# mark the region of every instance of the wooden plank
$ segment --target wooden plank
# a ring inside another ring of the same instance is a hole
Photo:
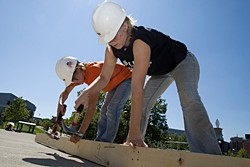
[[[48,135],[44,134],[37,134],[35,140],[37,142],[60,150],[76,156],[81,157],[88,160],[104,166],[115,167],[155,167],[220,167],[250,167],[250,159],[214,155],[193,153],[186,151],[170,150],[166,150],[150,148],[140,148],[140,147],[133,149],[131,147],[125,146],[118,144],[98,142],[94,141],[86,140],[82,140],[75,144],[69,141],[69,138],[65,137],[62,137],[58,140],[51,139]]]

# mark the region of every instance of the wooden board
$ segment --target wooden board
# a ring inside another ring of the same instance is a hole
[[[58,140],[51,139],[48,135],[44,134],[37,134],[35,140],[37,142],[41,144],[55,148],[65,152],[88,160],[104,166],[113,167],[250,167],[250,159],[214,155],[193,153],[186,151],[170,150],[166,150],[150,148],[141,148],[139,147],[134,149],[130,147],[118,144],[98,142],[94,141],[86,140],[82,140],[75,144],[69,141],[69,138],[66,137],[62,137]]]

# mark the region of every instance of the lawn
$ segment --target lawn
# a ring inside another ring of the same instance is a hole
[[[22,132],[29,133],[28,130],[29,132],[29,126],[24,124],[22,128]],[[43,133],[44,132],[43,129],[36,127],[35,128],[33,134],[39,133]]]
[[[38,127],[35,127],[33,134],[39,133],[43,133],[44,131],[44,130]],[[26,133],[30,133],[28,132],[29,130],[29,126],[27,125],[23,125],[22,132]],[[6,124],[5,122],[4,124],[0,126],[0,129],[4,129],[4,128]],[[16,124],[15,127],[16,129]]]

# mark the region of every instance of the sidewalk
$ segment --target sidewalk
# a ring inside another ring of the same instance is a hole
[[[0,167],[36,167],[40,166],[59,167],[66,167],[70,166],[77,167],[102,167],[99,165],[95,164],[88,161],[62,152],[45,146],[37,143],[33,140],[35,139],[35,134],[20,133],[12,131],[7,131],[3,129],[0,129]]]

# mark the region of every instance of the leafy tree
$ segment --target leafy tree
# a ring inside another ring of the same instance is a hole
[[[225,153],[226,156],[230,156],[234,157],[235,156],[231,149],[229,149],[228,152]]]
[[[159,98],[158,98],[154,106],[151,111],[149,118],[147,130],[145,138],[145,142],[149,144],[150,147],[159,147],[161,144],[161,147],[163,147],[167,138],[168,134],[167,132],[168,128],[166,116],[167,107],[166,100]]]
[[[189,146],[187,142],[187,139],[185,134],[181,134],[183,135],[179,136],[179,140],[177,140],[184,143],[182,144],[180,144],[180,148],[178,149],[183,150],[189,150]]]
[[[97,124],[98,126],[98,121],[100,112],[101,111],[97,110],[96,111],[88,128],[84,137],[86,138],[84,139],[94,140],[96,137],[98,127]],[[80,117],[82,119],[78,120],[82,122],[83,117]],[[82,116],[84,116],[85,113],[83,113]]]
[[[227,156],[235,157],[244,158],[250,158],[248,155],[248,154],[247,150],[246,150],[242,148],[243,149],[241,149],[237,152],[233,152],[230,148],[227,153],[224,154]]]
[[[4,116],[6,120],[24,120],[28,119],[30,115],[29,114],[30,112],[26,107],[27,104],[26,104],[25,100],[22,99],[22,97],[18,97],[20,98],[17,98],[13,100],[13,104],[9,105],[6,109],[4,113]]]
[[[245,158],[249,158],[247,150],[246,150],[242,148],[242,149],[239,150],[236,156],[236,157]]]
[[[75,112],[73,113],[72,114],[68,119],[67,117],[64,121],[64,122],[68,127],[72,122],[73,119],[75,115]],[[78,126],[80,127],[80,123]]]
[[[168,136],[168,140],[165,142],[168,143],[167,146],[168,149],[186,150],[189,150],[189,146],[186,139],[186,135],[184,134],[180,136],[181,135],[173,134],[169,134]]]
[[[166,114],[165,116],[167,104],[166,105],[165,100],[159,98],[154,106],[151,111],[149,118],[146,136],[145,137],[145,141],[150,147],[154,147],[161,148],[166,147],[165,141],[168,133],[167,134],[168,125],[167,127]],[[123,143],[126,139],[128,133],[129,127],[130,116],[131,108],[131,101],[129,98],[125,106],[121,115],[119,130],[115,140],[115,143]]]
[[[40,121],[40,124],[47,132],[50,126],[51,128],[53,124],[51,120],[47,118],[45,119],[44,119]]]

